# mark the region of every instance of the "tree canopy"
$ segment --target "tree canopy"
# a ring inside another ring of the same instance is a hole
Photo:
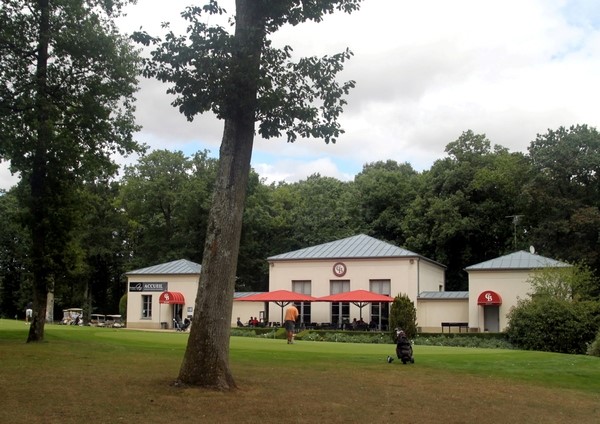
[[[31,234],[31,267],[33,279],[34,316],[27,341],[43,340],[47,294],[57,276],[64,274],[68,259],[65,254],[73,238],[71,227],[79,212],[79,189],[83,182],[112,176],[117,168],[113,161],[113,153],[125,154],[141,149],[132,137],[137,128],[133,118],[133,96],[137,86],[138,56],[128,41],[119,35],[113,21],[126,1],[96,1],[47,0],[33,1],[6,0],[0,9],[0,137],[0,159],[9,160],[11,171],[20,173],[22,189],[18,193],[24,212],[24,221]]]

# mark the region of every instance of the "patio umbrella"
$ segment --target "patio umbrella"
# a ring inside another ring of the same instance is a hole
[[[324,302],[349,302],[359,307],[360,311],[360,317],[362,320],[362,308],[370,303],[391,303],[394,299],[388,295],[384,295],[365,290],[355,290],[353,291],[343,292],[318,298],[317,301]]]
[[[237,298],[236,301],[272,302],[281,307],[281,322],[283,322],[283,308],[293,302],[306,302],[317,301],[317,298],[313,297],[312,296],[286,290],[276,290],[276,291],[260,293],[243,297]]]

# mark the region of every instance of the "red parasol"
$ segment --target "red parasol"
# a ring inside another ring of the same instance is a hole
[[[235,299],[238,301],[271,302],[272,302],[281,307],[281,320],[283,323],[283,308],[293,302],[308,302],[317,301],[318,299],[312,296],[286,290],[276,290],[276,291],[260,293]]]

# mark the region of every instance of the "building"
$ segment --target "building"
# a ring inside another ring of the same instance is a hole
[[[393,297],[403,293],[413,301],[417,312],[417,324],[420,332],[466,331],[477,332],[502,332],[508,324],[507,315],[520,299],[528,296],[531,287],[528,281],[536,270],[541,268],[570,266],[564,263],[528,252],[520,251],[467,267],[470,291],[445,292],[445,266],[413,252],[362,234],[327,243],[269,257],[269,291],[286,290],[305,294],[317,298],[357,290],[365,290]],[[173,319],[192,317],[199,281],[201,265],[185,260],[179,260],[132,271],[126,273],[128,287],[127,324],[128,328],[173,328]],[[304,324],[324,323],[338,326],[359,317],[366,322],[374,322],[380,329],[386,329],[389,316],[389,303],[355,304],[351,302],[304,302],[297,304]],[[282,306],[275,303],[235,301],[253,293],[235,293],[230,325],[235,326],[238,316],[244,324],[252,317],[257,317],[261,322],[274,323],[281,322]]]
[[[532,287],[528,282],[537,269],[569,266],[568,264],[538,255],[531,252],[520,251],[464,268],[468,272],[469,286],[469,296],[468,307],[469,327],[474,331],[484,331],[495,332],[502,331],[509,325],[507,316],[511,308],[517,305],[519,299],[523,299],[529,296]]]
[[[196,297],[201,269],[199,264],[183,259],[135,270],[126,273],[127,283],[127,328],[149,328],[153,329],[166,328],[173,328],[173,319],[184,319],[193,315],[193,309]]]
[[[127,313],[126,324],[128,328],[160,329],[165,328],[169,329],[174,328],[173,319],[179,319],[192,318],[202,265],[183,259],[170,262],[130,271],[125,274],[127,281]],[[234,302],[232,317],[232,325],[235,325],[239,316],[244,323],[251,317],[263,318],[265,314],[264,305],[251,302]],[[235,293],[234,298],[246,296],[251,293]]]
[[[288,290],[318,297],[361,289],[394,297],[399,294],[406,294],[416,306],[420,292],[443,292],[445,283],[445,266],[418,254],[363,234],[270,257],[267,260],[269,264],[269,291]],[[361,311],[359,307],[349,302],[332,303],[315,302],[300,305],[303,323],[330,323],[339,325],[345,321],[360,317],[361,312],[365,322],[375,321],[381,328],[386,328],[389,315],[389,303],[377,303],[371,304],[368,311]]]

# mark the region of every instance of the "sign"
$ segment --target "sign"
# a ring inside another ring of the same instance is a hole
[[[129,282],[129,292],[160,292],[167,291],[168,287],[168,282]]]
[[[338,277],[342,277],[346,274],[347,270],[346,266],[344,263],[340,262],[333,264],[333,271],[334,275]]]
[[[499,294],[493,291],[489,290],[482,292],[478,297],[477,304],[480,305],[500,305],[502,304],[502,300]]]

